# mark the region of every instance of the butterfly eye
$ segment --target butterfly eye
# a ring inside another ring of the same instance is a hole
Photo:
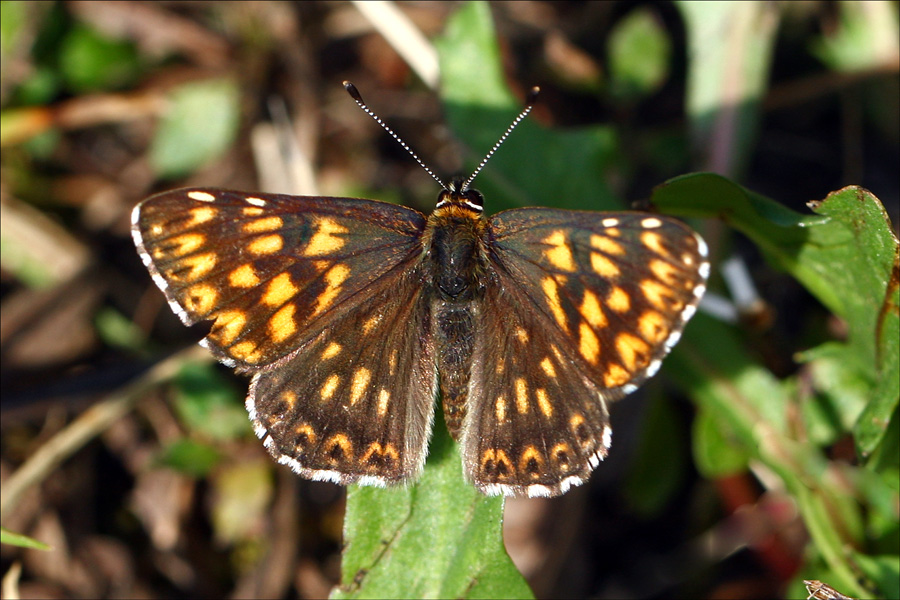
[[[475,190],[467,190],[464,195],[467,201],[467,205],[469,205],[473,208],[477,208],[479,211],[483,210],[484,204],[484,197],[479,191]]]

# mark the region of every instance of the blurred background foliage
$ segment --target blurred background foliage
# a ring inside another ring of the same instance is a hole
[[[718,3],[519,2],[473,3],[217,2],[5,2],[0,3],[0,215],[3,527],[51,547],[27,550],[3,534],[3,597],[322,597],[343,580],[342,595],[424,594],[495,597],[528,593],[499,545],[500,513],[507,552],[537,597],[806,597],[802,579],[817,579],[856,597],[900,597],[900,471],[897,230],[900,189],[900,27],[896,2]],[[472,168],[502,133],[533,84],[542,87],[540,103],[476,180],[491,212],[524,204],[603,210],[637,205],[689,218],[710,243],[715,258],[710,298],[657,378],[613,409],[614,449],[586,486],[554,500],[485,501],[460,482],[455,448],[440,440],[422,485],[407,490],[350,490],[301,480],[271,461],[252,433],[242,404],[247,382],[192,348],[205,328],[185,329],[170,311],[134,251],[129,232],[131,208],[150,193],[187,185],[376,198],[430,211],[437,193],[434,182],[347,97],[340,83],[353,80],[371,106],[444,178]],[[426,574],[414,561],[429,552],[444,560]],[[411,513],[445,519],[395,521],[400,504]],[[393,539],[392,560],[374,560],[385,539]],[[341,548],[349,540],[351,549],[341,571]]]

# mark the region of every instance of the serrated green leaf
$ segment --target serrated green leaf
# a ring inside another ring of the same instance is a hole
[[[753,240],[770,263],[790,273],[831,310],[846,321],[849,329],[846,359],[848,363],[860,365],[861,374],[872,382],[866,406],[855,427],[855,437],[860,454],[867,457],[882,441],[893,411],[900,400],[900,354],[895,350],[900,331],[896,288],[898,256],[898,243],[881,202],[865,190],[852,186],[831,194],[823,201],[813,205],[815,216],[803,216],[714,174],[691,174],[671,180],[654,191],[653,202],[661,209],[683,215],[718,217]]]
[[[863,456],[873,453],[886,443],[896,451],[898,444],[897,436],[892,439],[887,436],[890,423],[894,422],[895,430],[898,410],[900,406],[900,251],[894,238],[895,248],[894,266],[887,285],[887,289],[876,320],[876,382],[872,401],[865,406],[856,423],[854,431],[858,449]]]
[[[187,174],[224,153],[234,140],[239,124],[239,95],[237,87],[233,81],[226,79],[214,79],[185,84],[170,93],[168,109],[159,124],[150,147],[150,163],[159,177],[170,178]]]
[[[846,345],[835,342],[805,354],[814,361],[843,360],[838,385],[865,397],[864,415],[874,404],[879,407],[878,433],[883,441],[897,406],[896,395],[881,392],[881,386],[894,386],[880,379],[900,357],[879,355],[879,322],[893,326],[884,315],[891,314],[891,301],[885,301],[898,246],[879,202],[864,190],[849,187],[812,206],[817,215],[803,216],[715,175],[697,174],[674,179],[656,190],[653,202],[664,211],[690,216],[718,217],[753,240],[772,264],[789,272],[848,324],[849,334]],[[757,377],[773,378],[767,371],[750,367],[754,377],[746,379],[748,360],[724,324],[716,324],[700,315],[688,326],[684,340],[669,361],[669,374],[682,382],[695,398],[717,418],[725,421],[751,455],[779,474],[795,498],[818,551],[835,574],[835,584],[853,595],[864,595],[855,566],[846,559],[844,548],[861,544],[867,529],[859,499],[830,478],[834,468],[814,445],[793,437],[792,431],[772,419],[750,381]],[[776,402],[788,407],[796,393],[796,385],[789,379],[779,392],[773,380],[769,388]],[[859,409],[850,403],[835,410],[839,421]],[[876,453],[879,463],[886,457],[880,451]],[[716,340],[704,346],[701,340]],[[885,472],[893,472],[888,461]]]
[[[543,129],[532,119],[525,119],[494,156],[473,185],[485,195],[487,212],[528,205],[601,210],[621,208],[622,204],[609,187],[610,172],[618,166],[618,144],[610,127],[586,127],[563,132]],[[437,40],[442,76],[441,96],[445,104],[447,120],[457,139],[471,149],[466,160],[472,170],[493,145],[523,106],[508,89],[502,71],[489,3],[473,2],[464,5],[449,22],[443,36]]]

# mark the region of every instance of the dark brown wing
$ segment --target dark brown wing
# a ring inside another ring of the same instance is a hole
[[[344,314],[374,282],[399,270],[422,252],[420,239],[426,217],[414,210],[385,203],[357,199],[256,194],[213,189],[183,189],[156,195],[138,205],[133,214],[133,237],[142,259],[178,316],[188,325],[204,320],[216,321],[203,343],[224,363],[246,370],[263,367],[291,353]]]
[[[204,320],[216,321],[203,343],[225,364],[256,372],[246,404],[256,431],[274,457],[305,477],[342,483],[384,484],[414,477],[423,467],[432,422],[436,375],[429,327],[428,302],[422,298],[418,268],[425,217],[412,209],[368,200],[243,193],[216,189],[186,189],[157,195],[141,203],[133,213],[133,235],[140,255],[175,312],[188,325]]]
[[[411,479],[420,473],[425,460],[432,427],[437,378],[429,322],[429,302],[423,295],[419,275],[414,268],[403,274],[382,279],[366,292],[365,301],[355,303],[331,324],[276,367],[255,374],[246,404],[257,432],[272,455],[304,477],[344,484],[384,485]]]
[[[709,268],[705,244],[692,230],[674,219],[643,213],[598,213],[541,209],[522,209],[502,212],[491,219],[487,242],[491,265],[485,297],[479,312],[479,327],[462,440],[466,472],[478,487],[490,494],[555,496],[582,482],[608,451],[611,435],[606,403],[630,393],[657,371],[662,359],[675,344],[704,291]]]

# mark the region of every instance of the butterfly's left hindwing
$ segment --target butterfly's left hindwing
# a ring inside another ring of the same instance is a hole
[[[420,238],[425,225],[424,215],[408,208],[367,200],[243,193],[214,189],[186,189],[159,194],[144,201],[134,210],[132,231],[140,255],[175,312],[188,325],[204,320],[216,321],[204,343],[222,362],[247,370],[262,368],[284,357],[339,320],[356,296],[384,277],[395,277],[399,265],[411,263],[422,250]]]

